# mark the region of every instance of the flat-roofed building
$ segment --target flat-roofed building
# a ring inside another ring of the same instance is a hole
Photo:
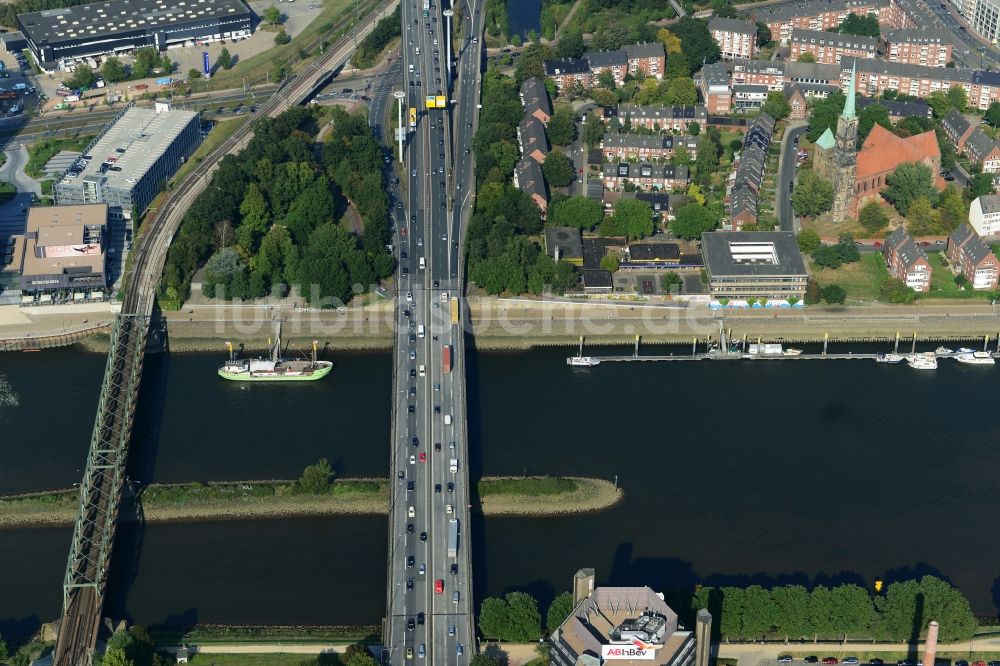
[[[526,115],[530,115],[544,124],[547,123],[552,114],[552,108],[548,97],[548,93],[542,80],[536,77],[532,77],[525,80],[522,84],[520,91],[520,99]]]
[[[249,37],[252,33],[257,19],[253,11],[241,0],[188,0],[182,3],[167,4],[162,0],[105,0],[101,1],[17,15],[17,27],[24,35],[28,48],[41,68],[51,71],[62,62],[77,62],[89,57],[102,56],[147,47],[162,51],[174,45],[183,45],[196,40],[200,42]]]
[[[620,190],[628,183],[645,190],[670,190],[680,187],[687,187],[689,175],[688,167],[684,165],[671,165],[642,163],[610,162],[603,165],[602,170],[602,178],[606,190]]]
[[[715,17],[708,22],[708,29],[719,46],[721,57],[728,60],[735,58],[752,59],[756,51],[756,39],[758,28],[754,22],[736,19]]]
[[[77,300],[94,297],[95,293],[102,299],[108,286],[104,240],[108,221],[108,207],[105,203],[69,206],[33,207],[29,209],[25,232],[15,244],[13,260],[19,271],[19,286],[23,295],[50,295],[55,292],[63,292],[69,300],[78,294]]]
[[[166,103],[157,103],[155,109],[131,107],[122,113],[84,152],[73,166],[58,179],[52,187],[56,205],[71,205],[89,203],[108,203],[111,227],[122,221],[130,223],[143,213],[151,201],[201,141],[199,114],[193,111],[172,109]]]
[[[744,113],[757,110],[762,108],[766,101],[769,93],[767,86],[760,84],[735,84],[733,87],[733,110],[738,113]]]
[[[878,50],[878,38],[801,29],[793,29],[790,40],[791,46],[790,59],[797,60],[804,52],[813,54],[817,63],[824,64],[834,64],[839,63],[842,57],[847,56],[862,58],[876,58]]]
[[[953,39],[950,34],[942,30],[926,29],[912,29],[888,30],[883,36],[886,43],[886,59],[890,61],[938,67],[945,67],[952,59]]]
[[[637,160],[670,159],[675,153],[678,148],[683,147],[693,157],[697,149],[698,141],[697,137],[672,135],[656,135],[621,133],[606,133],[603,138],[601,146],[604,159],[609,160]]]
[[[899,226],[886,238],[882,252],[890,276],[900,279],[910,288],[918,292],[926,292],[930,290],[931,278],[933,269],[924,251],[903,226]]]
[[[1000,236],[1000,195],[981,195],[970,204],[969,223],[981,237],[995,237]]]
[[[635,267],[651,268],[676,266],[680,264],[680,247],[675,243],[659,242],[630,243],[627,253],[627,262]]]
[[[973,289],[980,290],[992,290],[996,288],[1000,277],[1000,262],[991,249],[968,223],[963,223],[949,236],[946,254],[952,265],[958,267],[961,273],[969,282]]]
[[[793,232],[784,231],[756,232],[715,231],[702,233],[702,251],[709,282],[710,295],[714,299],[728,299],[734,301],[765,298],[771,301],[796,299],[800,301],[804,298],[808,275]]]
[[[725,63],[719,62],[703,65],[699,79],[699,85],[703,99],[707,108],[707,112],[711,114],[728,114],[731,109],[731,100],[732,92],[730,86],[730,76]]]
[[[652,666],[695,666],[695,636],[680,625],[677,613],[666,604],[663,594],[655,592],[650,587],[614,587],[594,586],[594,569],[581,569],[574,580],[573,611],[552,634],[550,660],[553,666],[579,666],[585,664],[648,664]]]
[[[547,254],[555,260],[562,260],[582,267],[584,259],[582,238],[580,229],[576,227],[547,227],[544,230],[545,249]]]
[[[542,219],[546,218],[548,201],[542,172],[539,163],[530,157],[521,157],[515,166],[513,178],[514,185],[521,191],[529,195],[541,212]]]

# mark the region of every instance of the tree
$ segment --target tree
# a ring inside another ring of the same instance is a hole
[[[790,115],[791,109],[790,105],[784,93],[780,91],[770,91],[768,95],[762,110],[776,120],[782,120]]]
[[[828,303],[833,304],[843,304],[846,298],[846,291],[840,286],[835,284],[823,288],[821,292],[822,299]]]
[[[601,202],[584,196],[577,196],[564,199],[550,205],[546,223],[552,226],[569,227],[577,227],[584,230],[590,230],[597,226],[604,219],[604,210]]]
[[[96,75],[91,67],[83,63],[75,65],[72,76],[67,80],[66,85],[72,89],[88,89],[92,87],[96,80]]]
[[[563,187],[572,182],[575,176],[575,170],[573,164],[567,156],[561,151],[557,150],[553,150],[547,156],[541,167],[544,176],[548,184],[552,187]]]
[[[286,31],[282,29],[276,33],[274,37],[274,41],[276,45],[281,45],[288,44],[291,40],[291,38]]]
[[[970,199],[974,199],[980,196],[994,193],[993,179],[994,174],[981,172],[973,175],[969,180],[967,187]]]
[[[812,254],[821,246],[821,240],[819,234],[814,229],[808,228],[804,228],[797,236],[797,242],[800,252],[807,254]]]
[[[939,119],[944,117],[953,107],[952,102],[946,91],[940,90],[933,91],[924,99],[931,108],[934,117]]]
[[[605,236],[625,236],[629,239],[637,239],[651,235],[654,228],[652,206],[647,202],[636,199],[621,199],[615,203],[613,215],[604,218],[600,224],[600,233]]]
[[[710,134],[700,135],[695,162],[696,175],[695,176],[696,182],[704,186],[709,185],[712,174],[718,166],[719,162],[719,156],[718,145],[712,138]]]
[[[880,104],[872,104],[862,109],[858,114],[858,133],[857,140],[859,148],[871,131],[874,125],[878,124],[891,131],[894,129],[890,118],[888,109],[884,106]]]
[[[834,132],[838,118],[845,104],[845,96],[839,90],[832,93],[822,100],[815,100],[810,104],[809,131],[805,134],[810,142],[816,142],[828,127]]]
[[[661,285],[664,290],[671,293],[678,293],[682,287],[684,282],[683,278],[677,273],[673,271],[668,271],[661,277]]]
[[[713,0],[712,5],[713,15],[720,18],[737,18],[737,14],[735,9],[729,0]]]
[[[678,237],[690,240],[699,239],[703,233],[715,229],[718,223],[718,218],[710,209],[696,203],[687,203],[676,211],[675,219],[670,224],[670,230]]]
[[[239,244],[249,252],[256,252],[261,240],[268,230],[271,218],[269,206],[257,183],[251,183],[247,188],[240,206],[241,223],[237,229],[236,234]]]
[[[553,633],[569,616],[573,610],[573,597],[571,592],[563,592],[554,598],[548,609],[546,617],[546,625],[547,633]]]
[[[670,31],[681,39],[682,51],[690,63],[714,63],[720,58],[720,51],[718,46],[708,29],[706,21],[685,16],[675,24],[671,25]]]
[[[787,585],[771,589],[771,594],[775,609],[775,629],[778,634],[783,634],[788,639],[800,638],[808,635],[811,628],[807,620],[809,604],[809,593],[804,586],[796,585]]]
[[[596,113],[592,112],[587,116],[583,131],[583,138],[589,147],[594,147],[600,144],[603,139],[606,129],[600,117]]]
[[[554,145],[563,146],[569,145],[576,137],[576,132],[575,117],[571,108],[567,106],[561,106],[556,108],[551,116],[546,129],[548,134],[549,139]]]
[[[699,205],[703,206],[705,203],[705,197],[698,184],[692,183],[687,190],[687,195],[690,200]]]
[[[1000,102],[992,102],[986,111],[985,118],[990,125],[995,128],[1000,126]]]
[[[614,75],[609,69],[603,69],[598,75],[597,79],[598,85],[599,85],[609,90],[615,90],[617,84],[615,80]]]
[[[804,301],[807,305],[818,304],[821,300],[821,289],[818,283],[811,277],[807,279],[806,290],[804,296]]]
[[[803,216],[815,217],[828,210],[832,207],[834,196],[834,190],[833,185],[812,170],[805,170],[800,177],[791,197],[792,206],[796,214]]]
[[[541,630],[541,620],[536,600],[528,594],[521,592],[511,592],[502,599],[496,598],[483,599],[480,610],[479,628],[488,637],[517,642],[527,642],[537,640]]]
[[[880,204],[876,202],[871,202],[863,207],[859,214],[859,221],[862,227],[868,232],[873,234],[884,228],[888,225],[890,220],[888,215]]]
[[[618,270],[620,265],[621,260],[618,254],[613,252],[607,252],[601,259],[599,264],[600,268],[612,273]]]
[[[119,58],[111,56],[106,59],[101,68],[101,76],[109,83],[116,83],[124,80],[128,77],[124,66]]]
[[[477,654],[472,657],[470,664],[472,666],[502,666],[500,662],[494,657],[484,654]]]
[[[102,666],[136,666],[134,661],[130,659],[126,656],[125,649],[119,646],[112,646],[107,648],[101,662]]]
[[[682,78],[675,78],[669,81],[663,100],[665,105],[694,105],[697,101],[697,89],[692,79],[688,77]]]
[[[314,464],[306,467],[296,484],[297,489],[303,493],[316,495],[328,493],[334,474],[333,470],[326,458],[321,458]]]
[[[929,200],[924,196],[918,196],[910,205],[907,214],[907,219],[910,232],[914,235],[927,235],[936,233],[939,219],[937,212],[933,209]]]
[[[961,224],[968,221],[968,207],[965,203],[961,194],[955,187],[949,184],[940,195],[938,203],[939,222],[942,232],[947,233],[951,233]]]
[[[559,58],[579,58],[583,53],[585,49],[582,34],[579,30],[569,29],[563,32],[560,36],[556,51]]]
[[[223,47],[217,59],[217,62],[219,66],[226,70],[230,70],[233,65],[233,60],[231,55],[227,48]]]
[[[814,251],[812,255],[815,262],[818,266],[834,269],[839,268],[842,264],[855,262],[859,260],[860,254],[855,245],[853,239],[850,235],[843,235],[835,245],[825,245],[821,246]]]
[[[744,590],[744,601],[743,632],[747,638],[754,637],[760,637],[769,632],[774,623],[775,609],[769,591],[758,585],[751,585]]]
[[[697,136],[700,134],[701,128],[700,124],[696,122],[693,122],[688,124],[687,130],[689,135],[693,136]]]
[[[771,32],[767,24],[762,22],[756,22],[757,31],[757,45],[760,47],[764,46],[772,41],[773,37]]]
[[[553,58],[554,52],[552,48],[539,42],[533,42],[523,50],[515,69],[515,80],[518,86],[528,78],[537,77],[541,79],[546,78],[545,74],[544,61]]]
[[[890,277],[883,282],[880,287],[880,297],[890,303],[899,304],[903,304],[912,303],[916,297],[916,293],[912,288],[908,287],[904,281],[898,278]],[[910,623],[912,623],[912,606],[910,612]]]
[[[901,164],[886,178],[888,185],[882,195],[893,204],[898,212],[905,216],[912,202],[919,197],[924,196],[931,202],[936,201],[937,193],[934,187],[931,169],[926,164],[906,162]]]
[[[815,55],[809,51],[804,51],[797,57],[796,61],[802,63],[815,63],[816,61]]]
[[[853,35],[873,37],[878,38],[880,35],[880,28],[877,16],[871,15],[860,16],[851,12],[841,23],[836,32]]]
[[[276,6],[272,5],[266,8],[265,8],[262,14],[262,18],[272,26],[274,26],[281,22],[282,16],[281,11]]]
[[[968,97],[964,88],[960,85],[957,84],[950,87],[947,92],[948,99],[952,107],[963,113],[967,111]]]
[[[682,53],[682,47],[680,38],[668,29],[662,28],[657,33],[657,40],[663,44],[666,55],[669,55],[673,53]]]
[[[188,72],[188,79],[191,80],[197,79],[201,77],[201,71],[196,68],[191,68]]]

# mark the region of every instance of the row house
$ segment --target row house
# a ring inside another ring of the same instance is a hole
[[[786,66],[784,61],[734,60],[732,64],[732,84],[745,84],[766,85],[770,90],[777,91],[783,90],[786,80]]]
[[[852,66],[857,66],[856,91],[862,95],[881,96],[887,89],[919,98],[925,98],[933,92],[939,90],[947,91],[951,86],[958,85],[966,91],[969,106],[985,111],[991,102],[1000,101],[1000,73],[976,70],[929,66],[845,57],[841,61],[841,86],[845,93],[850,83]]]
[[[652,131],[668,131],[687,132],[691,123],[698,123],[701,133],[707,130],[708,113],[705,106],[642,106],[627,104],[623,104],[616,107],[607,107],[603,109],[604,118],[616,117],[622,127],[629,128],[642,127]]]
[[[990,173],[1000,172],[1000,143],[990,137],[980,128],[976,128],[969,136],[965,144],[965,153],[971,162],[981,166],[983,172]]]
[[[970,224],[981,237],[995,237],[1000,236],[1000,195],[981,195],[970,204],[969,219]]]
[[[531,116],[526,115],[519,124],[517,130],[517,135],[522,156],[531,158],[539,164],[543,163],[549,150],[547,138],[544,127],[541,122]]]
[[[750,84],[737,84],[732,86],[733,94],[732,105],[735,112],[740,113],[744,113],[762,108],[767,99],[769,92],[768,87],[764,85]]]
[[[758,196],[765,174],[768,150],[774,129],[774,120],[767,113],[761,113],[752,123],[744,136],[743,145],[736,169],[730,177],[725,200],[729,215],[728,220],[722,224],[724,229],[739,231],[746,225],[756,223],[758,219]]]
[[[865,97],[857,98],[857,107],[859,111],[869,106],[876,104],[883,106],[887,109],[890,119],[895,122],[907,117],[921,117],[932,118],[932,111],[929,105],[923,102],[917,102],[876,99]]]
[[[523,157],[516,163],[513,178],[514,186],[530,196],[541,212],[542,219],[546,218],[548,200],[543,176],[540,165],[536,160],[529,157]]]
[[[756,51],[756,38],[758,29],[754,22],[729,18],[714,17],[708,22],[708,29],[719,47],[721,57],[727,61],[735,58],[752,59]]]
[[[732,93],[730,86],[730,75],[724,63],[718,62],[704,65],[701,71],[699,81],[699,88],[709,114],[728,114],[732,107],[731,103]]]
[[[614,51],[587,52],[580,58],[566,58],[544,61],[546,76],[554,80],[560,91],[577,83],[587,89],[595,84],[599,75],[606,71],[611,73],[617,86],[621,85],[627,73],[662,79],[665,68],[666,56],[663,45],[658,42],[627,45]]]
[[[659,42],[626,45],[623,48],[626,54],[629,74],[635,75],[640,73],[648,77],[653,77],[657,79],[662,79],[665,70],[666,56],[663,44]]]
[[[688,136],[631,134],[624,133],[609,133],[604,135],[601,146],[604,160],[639,160],[644,161],[658,159],[671,159],[678,147],[683,147],[692,156],[696,153],[698,145],[698,137]]]
[[[824,64],[834,64],[839,63],[842,57],[873,58],[877,57],[878,47],[878,38],[800,29],[793,29],[791,36],[791,45],[790,60],[797,60],[804,52],[813,54],[817,63]]]
[[[952,60],[953,40],[949,34],[941,30],[921,29],[901,29],[886,31],[883,37],[886,43],[885,53],[887,61],[923,65],[934,67],[944,67]]]
[[[970,224],[964,223],[953,231],[948,240],[946,255],[950,263],[959,269],[961,273],[969,282],[974,290],[992,290],[996,288],[1000,277],[1000,262],[992,251]]]
[[[626,182],[645,190],[672,190],[676,188],[687,188],[689,175],[688,167],[683,165],[663,165],[644,163],[637,164],[629,163],[605,163],[602,168],[602,179],[606,190],[622,190]]]
[[[590,72],[595,83],[599,81],[600,75],[605,72],[610,72],[614,79],[616,85],[622,85],[625,76],[628,71],[628,61],[624,50],[617,50],[615,51],[589,52],[583,54],[583,59],[588,63]]]
[[[552,114],[552,108],[548,97],[548,93],[542,80],[536,77],[526,79],[522,84],[520,91],[520,99],[526,115],[533,117],[544,124],[547,124]]]
[[[842,85],[842,67],[836,64],[804,63],[792,61],[787,63],[785,81],[789,83],[796,83],[810,85],[836,85],[839,89]]]
[[[554,81],[560,93],[578,84],[586,89],[592,87],[595,77],[592,76],[588,62],[584,59],[572,58],[564,58],[553,60],[545,60],[544,65],[545,73],[548,78]]]
[[[793,29],[799,29],[822,31],[837,28],[849,14],[855,14],[860,16],[875,15],[883,28],[907,28],[916,26],[913,20],[896,0],[806,0],[785,5],[756,7],[748,11],[752,21],[766,24],[771,32],[772,38],[784,44],[788,44],[792,37]]]
[[[900,279],[909,287],[917,292],[927,292],[930,288],[932,272],[932,268],[925,253],[903,226],[899,226],[886,238],[882,252],[890,276]]]
[[[952,109],[941,121],[941,127],[946,136],[959,153],[964,152],[965,144],[975,128],[972,125],[964,115],[956,109]]]

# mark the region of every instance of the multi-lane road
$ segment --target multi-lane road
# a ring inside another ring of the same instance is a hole
[[[463,328],[451,320],[451,297],[461,297],[462,274],[461,255],[463,226],[473,202],[472,134],[475,128],[482,51],[471,36],[481,31],[480,7],[475,1],[460,8],[422,0],[402,0],[401,85],[407,106],[418,109],[417,125],[408,132],[402,163],[392,160],[406,189],[395,189],[396,250],[399,263],[398,280],[391,466],[394,484],[390,504],[387,609],[384,661],[395,665],[417,660],[435,664],[467,664],[476,650],[472,608],[472,576],[469,552],[469,493]],[[449,68],[444,9],[458,10],[469,27],[452,25],[457,34]],[[453,519],[459,528],[458,553],[449,552],[449,530]],[[428,108],[424,100],[428,94],[448,100],[447,109]],[[376,102],[374,115],[381,125],[385,118],[384,105]]]

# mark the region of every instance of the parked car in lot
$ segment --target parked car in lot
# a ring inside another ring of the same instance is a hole
[[[854,665],[858,664],[859,662],[858,658],[852,656],[850,657],[845,657],[842,661],[843,664]]]
[[[829,666],[835,665],[839,663],[838,659],[834,657],[827,657],[822,660],[822,664]]]
[[[792,663],[793,659],[791,655],[786,654],[778,656],[778,664],[788,664]]]

